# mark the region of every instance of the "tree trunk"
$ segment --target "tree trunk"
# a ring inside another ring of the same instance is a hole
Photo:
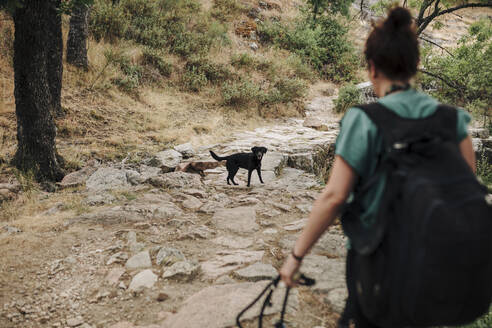
[[[57,153],[55,141],[56,131],[53,116],[53,110],[52,91],[49,86],[50,80],[50,69],[57,67],[58,63],[50,63],[53,59],[61,62],[61,58],[57,59],[53,51],[49,49],[53,43],[53,34],[48,32],[54,31],[53,25],[61,26],[56,23],[61,17],[52,9],[60,0],[26,0],[23,7],[16,10],[14,17],[15,32],[14,49],[14,92],[16,105],[17,127],[17,150],[13,162],[21,171],[33,173],[38,181],[60,181],[64,175],[60,163],[60,158]]]
[[[67,43],[67,55],[66,59],[68,63],[83,69],[88,70],[87,48],[88,26],[88,22],[89,8],[86,4],[78,2],[73,9],[70,20],[70,28]]]
[[[61,15],[59,11],[61,0],[47,0],[50,4],[50,21],[46,23],[46,28],[50,36],[47,43],[48,53],[48,81],[51,95],[52,109],[55,116],[58,117],[64,115],[61,105],[61,95],[63,71],[63,49],[62,26]]]

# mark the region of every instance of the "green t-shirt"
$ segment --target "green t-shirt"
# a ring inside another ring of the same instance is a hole
[[[352,107],[345,114],[341,122],[340,132],[337,138],[335,153],[343,158],[355,171],[360,179],[358,183],[363,185],[375,171],[378,157],[383,148],[383,140],[376,126],[360,108]],[[405,91],[391,94],[379,99],[378,102],[402,117],[413,119],[424,118],[434,113],[438,105],[438,101],[424,93],[411,89]],[[374,184],[361,201],[363,211],[360,219],[365,226],[371,225],[384,190],[386,178],[382,177],[378,182]],[[465,111],[459,108],[457,120],[457,129],[458,143],[467,137],[467,126],[472,117]],[[354,197],[349,197],[350,202]]]

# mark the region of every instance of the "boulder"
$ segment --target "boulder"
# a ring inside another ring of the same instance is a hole
[[[162,277],[166,279],[176,279],[186,281],[190,281],[199,273],[200,269],[200,264],[188,261],[181,261],[174,264],[164,270]]]
[[[156,260],[155,261],[157,265],[161,265],[168,266],[181,261],[185,261],[186,259],[182,252],[175,248],[161,247],[158,252],[156,256]]]
[[[192,143],[186,143],[177,146],[173,148],[182,155],[184,159],[192,157],[195,155],[195,152],[191,144]]]
[[[150,269],[147,269],[140,272],[136,275],[133,278],[130,284],[129,289],[131,291],[137,291],[143,288],[150,288],[154,285],[158,278]]]
[[[98,169],[94,167],[85,167],[80,170],[65,175],[61,182],[57,183],[57,185],[61,188],[77,187],[85,184],[87,179]]]
[[[216,227],[220,229],[237,233],[251,233],[259,229],[259,227],[256,222],[256,210],[252,207],[235,207],[237,208],[225,209],[220,209],[216,211],[212,219]]]
[[[219,245],[224,246],[230,248],[243,249],[248,247],[252,245],[253,243],[253,239],[251,238],[244,238],[236,236],[221,236],[211,241]]]
[[[129,187],[127,179],[126,171],[113,168],[100,168],[90,176],[86,182],[86,186],[89,191],[103,191],[108,190],[121,189]]]
[[[184,208],[192,210],[196,210],[200,208],[203,204],[202,202],[195,197],[193,196],[187,196],[186,200],[185,201],[184,200],[182,204]]]
[[[183,212],[180,208],[173,204],[173,203],[170,202],[165,204],[161,204],[157,207],[153,213],[153,219],[160,220],[167,220],[181,217],[183,216]]]
[[[189,173],[181,172],[170,172],[162,175],[158,177],[150,178],[149,181],[153,186],[163,188],[171,189],[180,188],[178,189],[190,188],[199,189],[202,185],[199,175]]]
[[[151,267],[152,265],[149,253],[148,251],[143,251],[133,256],[126,262],[125,267],[130,270]]]
[[[234,272],[234,276],[239,279],[250,281],[270,280],[279,275],[277,271],[272,265],[258,262],[249,266]]]
[[[179,152],[175,150],[170,149],[168,150],[162,151],[154,155],[149,164],[154,167],[162,168],[161,169],[163,173],[172,172],[178,165],[181,161],[183,157]]]
[[[210,328],[222,328],[235,326],[236,315],[243,309],[265,288],[266,282],[246,282],[236,284],[216,285],[208,287],[193,295],[185,301],[178,312],[164,321],[163,326],[167,328],[201,328],[205,327]],[[265,313],[267,315],[281,312],[285,290],[284,288],[278,288],[272,298],[273,307],[267,307]],[[293,289],[290,294],[287,309],[287,313],[294,314],[298,306],[298,291]],[[262,302],[259,302],[243,315],[241,319],[249,320],[258,316]]]
[[[319,131],[328,131],[328,126],[322,122],[319,118],[312,116],[310,117],[309,117],[303,122],[303,126],[306,127],[312,128]]]
[[[226,251],[220,252],[211,260],[202,263],[201,266],[203,272],[207,278],[216,278],[231,271],[239,269],[241,265],[260,261],[264,255],[264,251],[255,251],[236,250],[232,251]]]

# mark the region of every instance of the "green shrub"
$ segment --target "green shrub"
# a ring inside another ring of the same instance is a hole
[[[305,96],[307,90],[307,86],[305,82],[298,78],[282,78],[277,81],[273,86],[280,92],[281,96],[282,102],[286,103]]]
[[[255,59],[252,57],[247,53],[243,53],[239,54],[235,54],[231,56],[231,65],[238,68],[250,68],[255,66]]]
[[[333,78],[339,81],[351,81],[355,76],[355,71],[357,70],[359,61],[353,46],[348,39],[347,34],[348,28],[335,18],[328,16],[322,16],[317,19],[317,23],[314,26],[307,16],[290,26],[277,22],[266,22],[258,25],[258,32],[262,41],[267,43],[271,43],[295,53],[319,72],[326,77]]]
[[[335,102],[335,106],[334,108],[337,113],[344,113],[349,107],[353,106],[362,102],[362,95],[359,89],[353,84],[349,84],[342,87],[339,91],[339,95]]]
[[[492,101],[492,71],[490,63],[492,62],[492,26],[489,19],[478,21],[470,26],[468,34],[461,39],[458,46],[454,49],[450,50],[451,54],[443,54],[435,55],[429,50],[423,52],[422,63],[425,71],[428,71],[441,78],[424,74],[418,76],[423,89],[432,90],[433,95],[443,102],[452,103],[466,108],[470,107],[475,110],[476,118],[482,119],[485,127],[491,119],[490,108]]]
[[[199,92],[202,88],[206,86],[208,82],[206,75],[204,73],[193,67],[192,69],[185,72],[182,77],[182,81],[183,87],[187,90],[195,92]]]
[[[185,66],[185,67],[188,72],[195,71],[205,76],[207,80],[214,84],[219,84],[229,79],[233,76],[232,72],[225,66],[221,64],[212,63],[207,59],[203,57],[192,57]]]
[[[492,164],[489,163],[486,155],[485,152],[482,152],[480,157],[477,159],[476,168],[476,173],[477,175],[486,186],[490,189],[492,188]],[[492,319],[492,315],[491,313],[491,318],[489,319]]]
[[[173,68],[172,64],[169,63],[163,59],[161,55],[157,50],[150,48],[145,48],[143,52],[143,56],[142,63],[145,65],[149,65],[157,69],[162,76],[168,77],[172,74]]]
[[[227,41],[227,27],[217,23],[213,23],[202,14],[200,14],[200,3],[196,0],[162,0],[158,1],[138,0],[122,0],[119,6],[113,6],[105,0],[96,0],[91,11],[90,31],[96,40],[104,39],[124,38],[157,49],[167,49],[171,52],[186,57],[193,55],[202,55],[207,54],[211,46],[217,41],[223,42]]]
[[[225,105],[237,107],[241,107],[257,101],[260,94],[260,90],[258,86],[252,82],[248,80],[242,80],[244,81],[225,82],[222,87],[222,91],[223,101]]]
[[[290,56],[289,56],[287,60],[288,65],[292,68],[296,77],[304,79],[313,81],[314,80],[315,74],[312,69],[300,56],[294,54]]]
[[[96,0],[90,14],[89,31],[96,41],[104,40],[113,41],[117,38],[123,38],[129,26],[129,13],[124,10],[121,6],[112,6],[111,2],[100,0]]]
[[[214,0],[213,6],[211,11],[212,17],[222,21],[227,21],[232,19],[241,13],[245,8],[236,0]]]

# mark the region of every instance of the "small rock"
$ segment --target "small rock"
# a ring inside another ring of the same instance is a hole
[[[114,285],[116,285],[118,282],[121,276],[125,273],[125,269],[123,268],[114,268],[107,274],[106,279],[106,280],[109,284]]]
[[[189,281],[194,278],[195,275],[199,272],[200,268],[199,264],[187,261],[182,261],[174,264],[170,267],[165,270],[163,274],[163,278],[183,279],[184,280]]]
[[[266,234],[277,234],[278,232],[278,230],[276,229],[271,228],[264,230],[263,233]]]
[[[284,226],[284,229],[288,231],[295,231],[302,230],[308,220],[306,219],[300,219],[302,220],[295,221],[288,224]]]
[[[143,251],[133,256],[126,262],[125,267],[130,270],[143,268],[150,267],[152,266],[150,257],[148,251]]]
[[[187,189],[183,190],[183,193],[186,194],[199,198],[204,199],[202,198],[207,198],[207,192],[206,194],[203,190],[197,189]]]
[[[221,236],[211,241],[222,246],[241,249],[246,248],[252,245],[253,243],[253,239],[251,238],[244,238],[236,236],[232,237],[232,236],[229,237],[225,236]]]
[[[113,263],[122,263],[128,259],[128,255],[126,253],[122,252],[120,252],[113,254],[108,260],[105,265],[110,265]]]
[[[67,325],[70,327],[76,327],[82,325],[84,322],[82,318],[82,317],[79,316],[79,317],[67,319]]]
[[[21,233],[22,231],[21,229],[11,226],[7,226],[7,225],[2,228],[8,233],[6,234],[10,234]]]
[[[169,295],[163,292],[160,292],[157,296],[156,300],[159,302],[161,302],[165,301],[170,298]]]
[[[252,50],[257,51],[259,48],[257,43],[255,42],[251,42],[249,45],[249,46]]]
[[[226,275],[224,275],[215,280],[215,284],[220,284],[218,285],[225,284],[230,284],[235,283],[234,279]]]
[[[263,263],[257,262],[245,268],[238,270],[234,272],[235,277],[249,281],[253,281],[268,280],[273,278],[279,275],[277,271],[272,265]]]
[[[319,118],[311,116],[311,117],[306,118],[303,124],[304,127],[308,127],[319,131],[328,131],[328,126],[324,124],[323,123]]]
[[[151,160],[149,164],[152,166],[161,168],[163,173],[172,172],[181,161],[183,156],[178,152],[174,150],[168,149],[170,150],[163,151],[156,154]]]
[[[169,248],[163,247],[159,249],[159,251],[156,256],[156,264],[159,265],[169,266],[181,261],[185,261],[186,259],[182,252],[177,249],[173,248]]]
[[[185,159],[192,157],[195,155],[195,152],[190,142],[176,146],[174,149],[180,153],[183,157]]]
[[[200,208],[203,204],[202,202],[195,197],[193,196],[188,196],[186,200],[182,203],[183,207],[184,207],[191,210],[196,210]]]
[[[346,301],[348,295],[347,290],[346,288],[337,288],[332,290],[331,290],[325,298],[325,302],[331,305],[334,311],[338,313],[342,313],[344,309]]]
[[[154,285],[158,278],[150,269],[147,269],[140,272],[136,275],[133,278],[130,284],[129,289],[129,290],[134,291],[136,291],[142,288],[150,288]]]

